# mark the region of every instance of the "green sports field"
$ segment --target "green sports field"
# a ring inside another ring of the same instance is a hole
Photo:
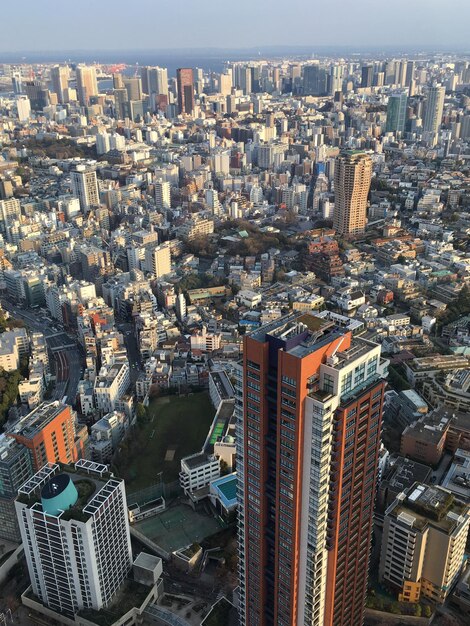
[[[148,421],[136,429],[135,442],[130,442],[126,453],[119,457],[116,465],[119,475],[125,476],[127,493],[129,493],[145,488],[159,481],[160,471],[164,482],[177,480],[180,469],[180,458],[200,451],[206,438],[215,413],[208,394],[202,392],[183,397],[169,396],[152,400],[148,408]]]

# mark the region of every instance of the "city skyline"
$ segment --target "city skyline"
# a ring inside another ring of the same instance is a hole
[[[395,0],[392,6],[367,0],[357,0],[352,10],[343,0],[342,4],[346,10],[335,12],[332,18],[329,6],[314,2],[307,5],[301,0],[292,0],[288,11],[279,19],[283,5],[262,0],[254,5],[246,0],[238,0],[237,13],[247,15],[242,28],[231,27],[220,21],[223,13],[215,11],[209,0],[185,6],[183,11],[177,11],[174,4],[156,7],[154,3],[146,0],[139,4],[146,19],[138,22],[138,27],[130,31],[128,19],[122,19],[127,7],[121,0],[112,3],[106,0],[97,5],[87,0],[82,3],[84,11],[73,14],[74,31],[67,28],[67,9],[59,13],[45,12],[42,6],[27,0],[22,7],[30,20],[19,29],[10,29],[2,33],[1,52],[25,52],[103,50],[122,50],[120,42],[125,40],[128,50],[170,50],[214,48],[232,49],[261,48],[274,45],[280,41],[286,46],[310,46],[314,49],[323,46],[384,47],[395,46],[467,48],[468,42],[465,26],[470,18],[470,7],[465,0],[449,0],[445,5],[438,0],[418,0],[411,5],[404,0]],[[8,5],[2,8],[4,23],[16,23],[16,7]],[[93,20],[89,19],[88,8],[93,10]],[[155,28],[158,23],[166,25],[161,29]]]

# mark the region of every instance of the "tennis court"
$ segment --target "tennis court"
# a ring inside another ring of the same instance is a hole
[[[213,445],[217,442],[218,438],[221,437],[224,431],[225,427],[225,420],[223,421],[218,421],[215,426],[210,439],[210,444]]]
[[[135,524],[135,528],[168,552],[176,550],[195,542],[200,542],[205,538],[215,533],[224,528],[217,519],[198,512],[193,511],[189,506],[183,505],[177,505],[152,518],[147,519]]]

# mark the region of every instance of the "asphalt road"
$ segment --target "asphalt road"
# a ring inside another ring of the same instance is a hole
[[[134,332],[134,327],[132,323],[121,323],[117,325],[118,330],[123,334],[129,362],[131,382],[134,384],[141,370],[141,365],[140,354]]]

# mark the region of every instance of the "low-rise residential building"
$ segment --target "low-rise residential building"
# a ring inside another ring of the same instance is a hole
[[[115,410],[117,401],[121,399],[126,392],[130,384],[130,372],[128,362],[121,362],[117,361],[110,366],[102,366],[98,375],[95,380],[94,389],[95,402],[97,410],[104,415]]]
[[[122,413],[114,411],[103,417],[91,426],[89,444],[90,456],[93,461],[106,464],[111,462],[114,453],[118,445],[124,436],[129,424],[127,417]]]

